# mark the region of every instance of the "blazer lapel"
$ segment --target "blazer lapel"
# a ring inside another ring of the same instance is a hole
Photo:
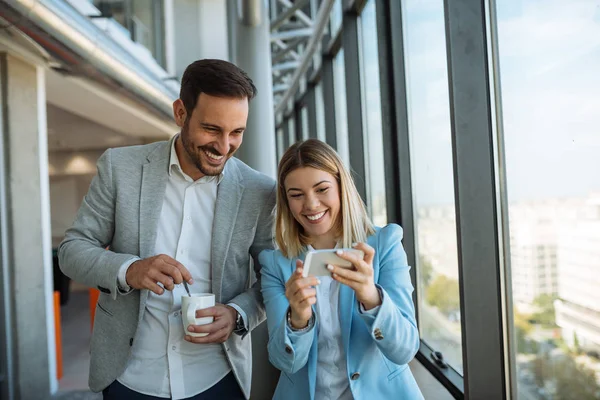
[[[338,306],[342,336],[345,353],[348,356],[351,329],[352,317],[356,303],[354,291],[347,285],[340,284],[339,303],[339,308]]]
[[[171,144],[176,136],[168,142],[165,142],[162,146],[158,146],[147,158],[148,162],[143,165],[142,182],[140,196],[139,221],[139,256],[143,259],[153,255],[157,232],[158,222],[160,218],[160,214],[168,177],[168,169]],[[143,311],[148,294],[148,290],[142,290],[140,298],[140,317]]]
[[[221,302],[222,292],[221,293],[223,274],[233,232],[239,209],[239,205],[241,201],[244,188],[241,183],[241,177],[234,159],[229,159],[226,164],[223,178],[218,187],[212,231],[211,257],[212,281],[212,290],[215,295],[216,302]]]

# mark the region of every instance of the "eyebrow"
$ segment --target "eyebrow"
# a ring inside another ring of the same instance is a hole
[[[323,183],[331,183],[331,182],[327,180],[323,180],[317,183],[312,186],[313,188],[318,186]],[[301,189],[297,188],[291,188],[287,189],[287,192],[294,190],[297,191],[301,191]]]

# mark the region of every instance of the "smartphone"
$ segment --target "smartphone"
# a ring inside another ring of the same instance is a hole
[[[362,250],[350,248],[345,248],[343,249],[326,249],[309,251],[306,256],[303,269],[303,277],[312,276],[331,276],[331,272],[327,269],[327,265],[329,264],[345,268],[353,268],[353,263],[343,259],[336,255],[336,251],[341,250],[345,252],[354,253],[361,259],[365,256]]]

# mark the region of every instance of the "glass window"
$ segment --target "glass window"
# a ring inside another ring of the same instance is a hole
[[[361,74],[364,97],[364,113],[366,123],[365,140],[368,183],[368,206],[371,216],[375,225],[382,226],[386,225],[387,220],[384,161],[382,156],[383,152],[382,122],[379,71],[378,47],[375,8],[375,1],[369,0],[361,15],[361,59],[362,63]]]
[[[93,3],[101,12],[104,17],[112,18],[129,31],[132,40],[140,44],[150,51],[152,55],[161,65],[165,65],[164,42],[164,14],[161,0],[94,0]]]
[[[301,119],[301,125],[302,129],[301,130],[302,136],[302,140],[305,140],[309,138],[309,133],[308,112],[308,108],[305,106],[301,109],[300,113]]]
[[[449,365],[462,374],[462,350],[456,225],[450,120],[444,13],[444,2],[440,0],[432,1],[408,0],[403,3],[406,60],[413,191],[417,250],[417,262],[419,323],[421,339],[436,351],[440,351]]]
[[[289,118],[288,121],[288,145],[286,148],[290,146],[295,143],[296,143],[296,132],[295,119],[293,118]]]
[[[562,399],[600,399],[600,194],[600,77],[600,6],[597,0],[562,2],[551,0],[496,1],[497,11],[508,207],[514,327],[516,342],[517,389],[519,398]]]
[[[349,159],[348,134],[348,127],[346,93],[345,68],[344,61],[344,51],[343,47],[337,54],[334,59],[334,63],[333,67],[334,71],[335,119],[336,125],[337,150],[346,166],[350,166]]]
[[[125,0],[94,0],[93,3],[96,8],[101,12],[102,16],[108,18],[112,18],[121,25],[129,30],[128,15],[128,2]]]
[[[315,102],[316,116],[317,138],[322,141],[326,141],[325,115],[324,105],[322,81],[320,81],[315,87]]]
[[[330,21],[331,35],[335,37],[335,35],[342,24],[343,14],[343,9],[342,0],[336,0],[332,8],[330,16]]]
[[[279,127],[276,131],[277,156],[278,161],[283,155],[285,151],[284,134],[284,129]]]

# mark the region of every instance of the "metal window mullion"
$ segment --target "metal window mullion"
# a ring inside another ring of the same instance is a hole
[[[289,121],[288,119],[284,119],[282,124],[283,134],[283,145],[284,153],[290,145],[289,136]]]
[[[363,126],[364,126],[361,88],[359,38],[359,26],[358,15],[352,12],[346,12],[343,18],[342,43],[344,50],[344,62],[346,82],[346,98],[348,130],[348,143],[350,164],[356,187],[368,207],[369,200],[367,196],[367,181],[364,148],[364,135]]]
[[[8,168],[8,158],[6,152],[8,139],[7,104],[7,79],[7,53],[0,53],[0,317],[1,321],[0,328],[0,378],[0,399],[13,399],[15,390],[14,381],[12,339],[12,327],[14,327],[11,301],[12,297],[11,284],[12,278],[9,267],[9,246],[8,229],[7,190],[8,178],[7,174]]]
[[[307,104],[308,120],[308,130],[309,128],[308,137],[311,138],[318,138],[317,125],[317,121],[316,98],[316,90],[314,85],[312,85],[308,91],[306,99]]]
[[[406,86],[406,75],[404,63],[404,50],[402,24],[401,6],[399,2],[386,0],[376,0],[376,11],[380,80],[388,84],[380,85],[382,122],[383,148],[385,168],[386,200],[388,221],[401,224],[404,231],[404,238],[403,243],[407,253],[409,265],[413,266],[411,274],[416,293],[416,256],[411,174],[407,99]]]
[[[335,119],[335,101],[333,70],[333,58],[328,57],[323,60],[322,67],[322,78],[323,100],[325,112],[325,118],[326,142],[335,149],[337,149],[336,122]]]
[[[507,395],[505,380],[505,368],[502,313],[501,274],[493,149],[493,136],[487,53],[485,8],[484,1],[462,0],[444,0],[445,13],[453,157],[458,251],[464,381],[465,397],[475,399],[505,399]]]
[[[303,139],[302,115],[302,111],[303,105],[296,104],[294,112],[295,132],[295,141],[302,141]]]

